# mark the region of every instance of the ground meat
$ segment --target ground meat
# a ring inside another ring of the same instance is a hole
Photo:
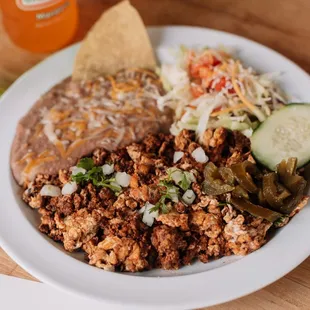
[[[151,239],[152,244],[155,248],[158,253],[157,262],[158,267],[165,269],[178,269],[181,265],[180,251],[185,250],[187,244],[183,237],[182,233],[178,232],[178,230],[174,228],[169,227],[165,225],[161,225],[154,228]]]
[[[95,236],[98,229],[101,216],[99,212],[95,210],[90,214],[86,209],[81,209],[74,214],[67,216],[64,220],[64,230],[63,235],[64,241],[64,246],[66,250],[71,252],[81,247],[85,243]]]
[[[133,169],[133,163],[126,149],[124,148],[122,148],[112,153],[107,157],[107,161],[108,161],[114,164],[114,167],[115,171],[128,172],[126,173],[132,174],[134,170]]]
[[[115,201],[115,196],[113,191],[108,188],[102,188],[99,192],[99,198],[103,201],[106,206],[112,206]]]
[[[43,208],[39,208],[39,212],[41,215],[41,223],[39,227],[40,231],[46,234],[51,238],[56,241],[63,241],[63,230],[64,226],[62,221],[59,216],[51,211],[49,211]]]
[[[134,144],[132,144],[126,148],[129,155],[131,159],[135,162],[139,162],[141,158],[142,150],[142,145]]]
[[[54,227],[55,229],[55,223],[52,212],[47,210],[43,208],[39,209],[39,211],[41,215],[41,223],[39,227],[40,231],[45,233],[48,234]]]
[[[61,195],[57,197],[40,196],[41,188],[46,184],[52,184],[62,188],[71,178],[71,170],[60,170],[58,175],[37,175],[34,181],[26,184],[22,198],[32,209],[37,209],[41,217],[40,231],[56,241],[62,243],[67,251],[84,251],[89,264],[107,270],[113,270],[135,272],[154,268],[177,269],[196,260],[206,263],[210,260],[233,254],[245,255],[260,248],[266,241],[266,235],[272,223],[241,212],[228,203],[230,199],[230,193],[218,196],[206,196],[202,189],[205,164],[197,163],[191,154],[199,145],[196,140],[194,132],[184,130],[176,137],[163,134],[149,135],[140,143],[134,143],[114,152],[108,152],[103,149],[96,149],[92,155],[95,165],[114,164],[115,171],[126,172],[131,175],[130,184],[119,193],[115,193],[108,187],[97,187],[90,182],[80,183],[76,191],[70,195]],[[238,132],[232,132],[223,128],[207,129],[203,136],[201,145],[211,160],[218,166],[228,166],[246,159],[254,161],[249,153],[250,140]],[[178,199],[173,201],[162,182],[167,181],[172,186],[176,181],[168,180],[168,170],[171,166],[194,174],[196,181],[188,185],[195,195],[193,203],[188,205],[181,199],[184,192],[180,187]],[[155,216],[153,225],[149,226],[151,221],[145,221],[145,207],[151,203],[154,209],[158,208],[159,214]],[[285,225],[291,217],[303,207],[309,198],[305,196],[294,212],[277,224],[279,227]],[[173,164],[173,156],[175,151],[183,151],[183,156],[178,162]],[[168,213],[161,212],[162,197]]]
[[[35,209],[42,207],[44,204],[44,197],[43,197],[40,195],[35,195],[37,196],[33,196],[29,197],[29,201],[28,202],[29,206],[30,206]]]
[[[228,132],[225,128],[218,128],[214,130],[214,129],[209,128],[204,134],[202,141],[202,143],[206,150],[208,155],[211,162],[218,164],[222,163],[223,159],[223,154],[222,154],[226,145],[227,144],[226,139]]]
[[[192,205],[192,209],[195,210],[200,210],[206,207],[210,204],[217,205],[218,203],[218,201],[212,197],[210,196],[201,195],[201,191],[199,187],[199,191],[196,186],[194,189],[194,190],[196,194],[197,195],[199,196],[199,200],[201,200],[197,203]]]
[[[238,131],[234,131],[230,134],[229,141],[229,152],[230,156],[228,157],[226,162],[226,166],[230,166],[234,164],[239,163],[250,158],[251,159],[252,157],[250,153],[250,140],[240,132]]]
[[[271,226],[273,224],[269,222],[260,218],[250,218],[247,224],[243,215],[239,214],[238,216],[230,220],[226,225],[224,229],[224,236],[227,241],[226,248],[236,255],[245,255],[250,253],[256,250],[262,246],[266,242],[265,237],[268,230]]]
[[[145,147],[145,151],[148,153],[152,153],[157,152],[162,143],[162,140],[159,135],[149,135],[144,139],[143,143]],[[128,148],[127,149],[128,151]]]
[[[121,217],[121,216],[111,219],[108,221],[101,224],[101,226],[104,232],[104,235],[112,235],[120,237],[129,237],[133,239],[138,241],[146,236],[143,235],[147,232],[147,227],[140,219],[140,215],[135,212],[127,216]]]
[[[144,202],[150,201],[149,200],[150,197],[149,192],[149,187],[146,185],[144,184],[140,187],[131,189],[130,192],[130,197],[137,201]]]
[[[210,238],[208,242],[207,254],[211,257],[220,257],[224,255],[229,255],[229,251],[228,253],[225,248],[225,240],[223,236],[221,235],[217,236],[219,237],[214,238]],[[226,251],[227,253],[223,253]]]
[[[41,208],[44,204],[44,202],[45,198],[40,195],[39,193],[43,185],[44,184],[37,184],[34,182],[32,182],[28,184],[27,187],[23,193],[22,198],[29,206],[35,209]]]
[[[186,214],[181,214],[177,212],[173,213],[174,212],[171,212],[167,214],[161,214],[157,219],[157,221],[161,222],[161,223],[166,225],[170,227],[177,227],[179,228],[183,231],[185,231],[189,230],[188,221],[188,215]]]
[[[210,161],[220,166],[229,166],[243,161],[247,159],[250,155],[250,140],[239,131],[234,131],[232,132],[224,128],[215,128],[217,129],[208,128],[204,134],[202,140],[202,144],[205,148],[206,152],[209,157]]]
[[[99,149],[96,149],[93,153],[93,157],[92,157],[94,161],[95,165],[103,165],[105,161],[105,160],[109,153],[106,150],[98,148]]]
[[[129,238],[121,238],[114,236],[108,236],[97,245],[93,245],[90,241],[84,248],[88,254],[89,264],[94,265],[105,270],[114,271],[117,266],[121,270],[133,272],[140,271],[148,267],[148,263],[143,254],[143,252],[137,242]]]
[[[74,202],[73,204],[74,196],[72,195],[63,195],[65,196],[52,197],[50,201],[50,206],[58,213],[63,216],[67,216],[73,213],[75,209]]]
[[[62,184],[65,184],[69,182],[70,180],[70,175],[69,171],[64,169],[60,169],[59,172],[59,179]]]
[[[181,133],[177,136],[175,138],[175,144],[176,150],[185,151],[187,151],[188,146],[195,140],[194,133],[185,129],[181,131]]]
[[[194,259],[198,258],[201,262],[206,263],[209,261],[209,257],[207,252],[208,250],[208,242],[209,238],[205,235],[201,235],[194,233],[193,232],[188,240],[188,246],[186,250],[185,254],[182,259],[182,264],[187,265],[191,264]]]
[[[206,235],[210,238],[215,238],[219,236],[219,235],[222,231],[222,224],[221,217],[218,216],[211,213],[206,213],[205,211],[199,210],[201,211],[194,211],[190,213],[190,224],[193,230]]]

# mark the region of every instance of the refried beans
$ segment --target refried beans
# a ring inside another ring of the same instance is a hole
[[[95,148],[100,147],[111,151],[135,141],[140,141],[149,133],[165,132],[169,130],[172,118],[168,108],[162,112],[157,109],[155,97],[164,93],[161,81],[155,73],[149,70],[139,69],[128,69],[118,72],[115,76],[99,77],[91,81],[73,82],[69,77],[54,87],[40,98],[26,115],[19,121],[11,152],[11,166],[14,177],[21,186],[26,181],[30,181],[39,173],[54,175],[60,169],[66,169],[75,164],[78,159],[93,152]]]

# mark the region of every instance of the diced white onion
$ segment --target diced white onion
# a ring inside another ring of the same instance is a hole
[[[179,182],[181,182],[183,178],[183,174],[181,170],[177,169],[176,168],[173,172],[172,170],[171,176],[172,180],[177,184],[179,184]]]
[[[79,173],[85,174],[86,173],[86,169],[80,167],[74,166],[70,168],[70,170],[72,173],[72,175],[77,175]]]
[[[205,163],[209,160],[208,156],[204,153],[206,152],[201,148],[203,147],[199,147],[197,148],[193,151],[191,155],[192,155],[192,156],[197,162],[201,163]]]
[[[41,196],[47,196],[56,197],[61,195],[61,191],[59,187],[58,186],[50,185],[44,185],[41,190],[40,193]]]
[[[78,187],[76,182],[69,182],[65,184],[62,189],[61,193],[64,195],[70,195],[76,191]]]
[[[137,212],[140,214],[144,213],[145,209],[145,206],[144,206]]]
[[[173,188],[169,188],[168,191],[167,191],[170,196],[172,201],[177,203],[178,202],[179,202],[178,194],[175,187],[171,187]]]
[[[173,159],[173,163],[177,163],[181,158],[182,160],[183,155],[184,157],[184,152],[180,151],[176,151],[174,154]]]
[[[246,137],[250,138],[251,137],[253,133],[253,129],[251,128],[249,128],[242,131],[242,132]]]
[[[150,212],[151,208],[155,207],[154,205],[148,202],[146,202],[145,206],[142,208],[145,208],[144,211],[142,219],[143,222],[150,227],[153,225],[154,221],[154,219],[158,217],[159,216],[159,212],[158,211]]]
[[[108,165],[110,164],[104,164],[102,167],[102,171],[104,175],[109,175],[113,173],[114,171],[114,164]]]
[[[125,172],[117,172],[115,176],[116,181],[120,186],[124,187],[128,187],[130,183],[131,176]]]
[[[195,191],[188,189],[190,190],[185,191],[185,192],[182,197],[182,199],[187,205],[191,205],[194,201],[196,197],[195,193],[193,192]]]
[[[188,172],[189,171],[184,171],[185,175],[187,179],[190,183],[195,182],[196,182],[196,178],[193,172],[191,172],[193,171],[197,171],[196,170],[192,170],[192,171]]]

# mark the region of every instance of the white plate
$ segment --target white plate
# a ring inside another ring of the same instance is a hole
[[[141,308],[184,309],[203,307],[225,302],[258,290],[283,276],[303,261],[310,253],[310,210],[308,206],[292,220],[286,227],[282,229],[261,249],[241,259],[237,257],[228,257],[206,264],[198,263],[175,272],[155,271],[136,274],[124,274],[107,272],[87,265],[80,254],[71,255],[63,251],[62,247],[37,231],[38,215],[21,201],[18,188],[12,179],[9,167],[9,153],[17,122],[38,98],[42,94],[71,73],[74,57],[79,45],[75,45],[53,55],[29,71],[16,81],[4,95],[0,102],[0,140],[2,144],[0,155],[1,184],[0,189],[0,244],[16,262],[42,281],[74,293],[96,299]],[[149,28],[151,39],[160,61],[167,61],[171,58],[168,47],[181,45],[203,45],[216,46],[220,44],[237,49],[242,60],[262,72],[282,72],[281,85],[288,93],[302,101],[310,101],[310,78],[303,70],[281,55],[252,41],[227,33],[202,28],[186,27]]]

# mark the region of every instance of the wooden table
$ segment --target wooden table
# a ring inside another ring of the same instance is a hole
[[[156,25],[179,24],[203,26],[222,30],[238,34],[262,43],[280,52],[293,60],[310,73],[310,0],[155,0],[131,0],[132,4],[138,9],[147,25]],[[240,310],[261,309],[275,310],[280,309],[310,309],[310,258],[309,258],[293,271],[275,283],[255,293],[232,302],[209,308],[218,310],[236,309]],[[12,44],[0,24],[0,87],[10,83],[23,72],[47,55],[36,55],[23,51]],[[118,1],[112,0],[78,0],[80,7],[80,25],[75,40],[80,40],[98,17],[102,11]],[[0,273],[14,276],[31,280],[36,280],[15,263],[0,248]]]

